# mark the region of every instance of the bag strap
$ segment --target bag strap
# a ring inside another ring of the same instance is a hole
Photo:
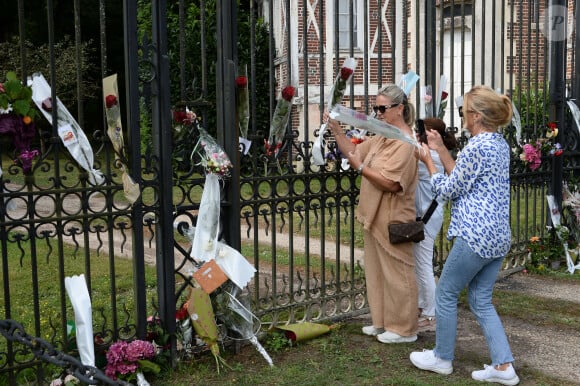
[[[425,214],[424,215],[421,219],[421,221],[425,224],[427,223],[438,205],[436,198],[434,198]]]

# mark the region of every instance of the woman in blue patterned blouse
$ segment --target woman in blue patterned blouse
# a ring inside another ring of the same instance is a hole
[[[510,99],[485,86],[474,86],[464,97],[464,127],[472,137],[454,162],[437,131],[428,131],[428,146],[424,145],[419,157],[427,166],[435,192],[441,198],[452,202],[451,219],[446,238],[455,240],[436,288],[436,343],[434,349],[411,353],[410,359],[417,368],[451,375],[457,329],[457,303],[461,291],[467,286],[470,308],[481,327],[491,355],[491,365],[485,365],[484,370],[472,371],[472,379],[511,385],[520,383],[512,364],[514,359],[500,319],[492,303],[493,288],[503,260],[510,248],[511,238],[509,219],[510,189],[509,169],[510,147],[497,129],[509,123],[512,115],[512,105]],[[429,148],[437,151],[444,166],[445,174],[438,172],[430,155]]]

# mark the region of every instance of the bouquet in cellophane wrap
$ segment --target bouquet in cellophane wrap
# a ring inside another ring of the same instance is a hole
[[[247,66],[243,66],[240,70],[240,74],[235,78],[236,90],[236,113],[238,121],[239,135],[240,150],[244,155],[247,154],[251,145],[251,140],[248,140],[247,135],[249,124],[250,115],[249,108],[249,93],[247,71]]]
[[[230,175],[230,170],[233,166],[227,154],[211,135],[197,123],[199,134],[200,134],[199,139],[194,149],[194,153],[197,152],[200,157],[199,165],[203,166],[206,174],[215,174],[221,177],[226,177]]]
[[[328,106],[328,111],[331,111],[334,106],[342,101],[348,84],[351,80],[358,61],[352,57],[345,59],[340,70],[331,89]],[[326,144],[324,139],[324,135],[326,132],[326,125],[325,123],[320,126],[318,137],[315,140],[313,146],[312,155],[314,164],[320,166],[324,165],[325,163]]]
[[[117,73],[103,79],[103,93],[107,123],[107,134],[112,144],[116,159],[116,164],[122,172],[122,180],[125,197],[133,204],[140,196],[140,189],[139,184],[135,183],[129,174],[129,170],[126,164],[127,160],[125,145],[124,140],[119,101],[117,79]]]
[[[269,156],[277,156],[282,146],[285,132],[289,119],[292,106],[292,101],[295,96],[297,91],[295,86],[288,85],[281,91],[281,96],[278,100],[271,122],[269,136],[268,140],[265,140],[265,153]]]

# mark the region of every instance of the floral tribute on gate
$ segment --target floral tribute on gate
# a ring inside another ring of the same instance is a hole
[[[269,138],[264,140],[265,150],[266,155],[271,156],[277,156],[282,146],[286,129],[289,119],[292,106],[292,101],[296,94],[297,90],[293,85],[288,85],[281,91],[281,95],[278,100],[272,119],[270,127]]]
[[[247,71],[247,67],[243,66],[240,70],[241,74],[235,78],[236,92],[236,113],[238,122],[239,136],[240,150],[243,154],[247,154],[251,145],[251,140],[247,139],[250,116],[249,105],[249,92]]]
[[[32,98],[32,88],[24,85],[17,78],[15,72],[7,72],[5,83],[0,83],[0,134],[6,134],[12,137],[12,141],[15,148],[16,156],[15,162],[22,165],[24,173],[29,173],[32,167],[32,162],[33,158],[39,155],[38,150],[30,150],[31,143],[35,136],[35,130],[34,119],[37,114]]]
[[[558,133],[558,128],[556,122],[548,122],[545,135],[537,139],[516,147],[512,150],[516,158],[520,160],[532,171],[537,170],[541,165],[542,159],[551,156],[557,157],[563,154],[562,146],[556,140]]]
[[[151,372],[156,374],[160,372],[160,366],[153,361],[156,355],[156,348],[151,342],[143,340],[134,340],[130,342],[119,341],[112,344],[106,354],[107,362],[105,370],[105,374],[109,377],[114,380],[120,379],[129,382],[138,380],[143,377],[143,372]],[[144,382],[140,380],[140,385]]]

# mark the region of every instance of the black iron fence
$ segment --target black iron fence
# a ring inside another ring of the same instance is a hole
[[[445,121],[463,143],[467,140],[460,128],[457,98],[474,84],[485,84],[511,95],[520,116],[521,130],[514,124],[503,131],[514,146],[543,137],[548,121],[558,122],[559,139],[565,151],[563,157],[544,156],[540,167],[533,171],[515,155],[511,165],[513,246],[504,268],[516,269],[524,264],[528,237],[543,232],[548,216],[545,196],[548,192],[561,197],[561,183],[576,171],[578,131],[565,105],[578,94],[574,2],[455,1],[308,1],[292,2],[178,1],[125,1],[122,8],[100,0],[98,14],[75,4],[16,0],[8,3],[0,19],[1,51],[11,53],[0,59],[2,77],[11,70],[21,82],[41,72],[49,86],[39,105],[30,149],[19,148],[13,132],[4,131],[1,144],[0,245],[3,290],[0,300],[2,319],[14,319],[23,324],[28,334],[42,338],[64,353],[76,352],[67,325],[74,317],[65,289],[65,277],[84,273],[93,305],[93,324],[97,355],[116,340],[146,337],[148,316],[158,315],[170,335],[175,332],[175,311],[184,299],[196,261],[191,257],[188,230],[195,226],[204,182],[203,168],[190,156],[199,133],[178,131],[171,112],[185,108],[195,112],[208,132],[216,137],[234,163],[231,176],[223,181],[221,196],[221,237],[251,262],[257,271],[247,288],[254,313],[260,317],[264,329],[279,323],[344,318],[366,311],[361,229],[353,215],[358,199],[359,176],[343,166],[330,137],[326,164],[313,164],[312,148],[332,83],[344,59],[352,56],[359,61],[344,101],[345,106],[369,113],[376,90],[386,83],[398,83],[402,75],[412,70],[421,76],[411,96],[420,114],[428,110],[426,92],[435,100],[446,76],[447,105],[442,111]],[[10,384],[41,383],[60,372],[9,337],[0,342],[0,381]],[[271,155],[264,145],[281,88],[293,84],[298,91],[279,151]],[[100,79],[116,74],[124,144],[118,147],[107,131],[107,103]],[[235,77],[247,75],[249,91],[248,145],[239,146]],[[85,133],[89,146],[80,153],[94,159],[86,169],[62,134],[71,126],[78,140]],[[436,244],[435,268],[439,271],[450,247],[444,228]],[[544,26],[557,21],[553,26],[568,25],[563,39],[547,32]],[[133,202],[128,194],[127,175],[139,186],[140,197]],[[64,109],[43,105],[58,98],[71,116],[63,124]],[[548,8],[563,19],[545,19]],[[171,353],[177,358],[174,336]]]

